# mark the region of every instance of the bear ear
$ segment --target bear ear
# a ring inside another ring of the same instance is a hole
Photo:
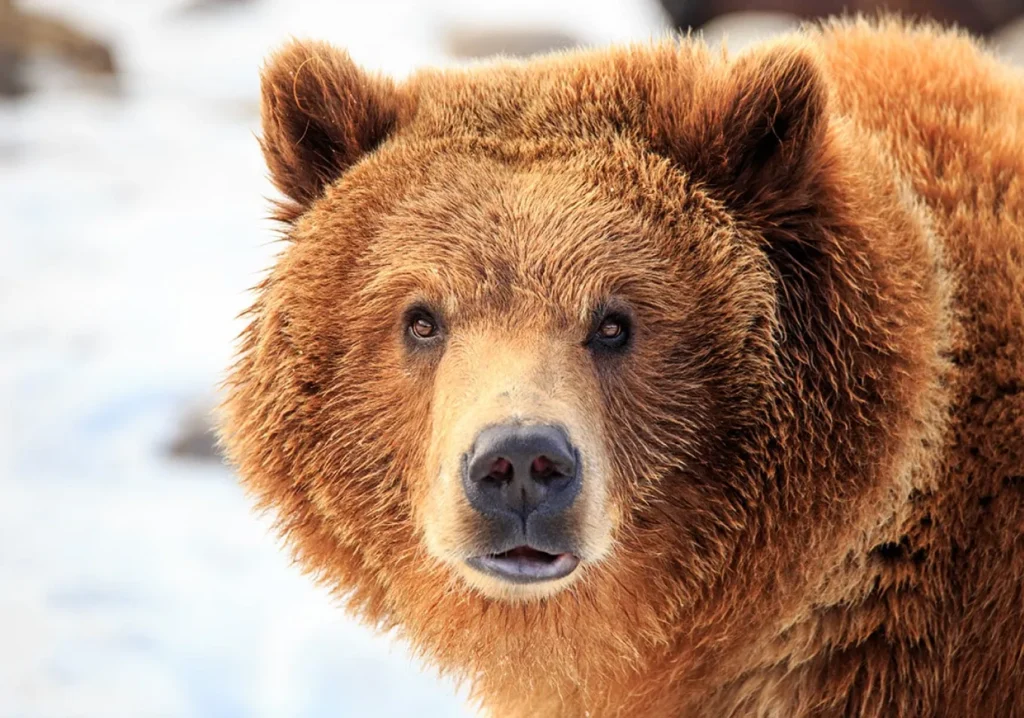
[[[673,121],[675,138],[667,137],[673,155],[687,171],[715,189],[720,196],[738,209],[761,211],[779,210],[806,199],[824,143],[828,92],[817,62],[809,49],[775,46],[741,56],[720,79],[700,88],[692,106],[698,109],[680,114],[688,119],[684,127]]]
[[[396,125],[399,105],[397,93],[392,82],[386,78],[368,75],[355,65],[346,53],[322,42],[293,42],[271,57],[264,68],[261,80],[262,149],[275,186],[299,205],[283,212],[286,219],[302,211],[323,194],[325,188],[361,157],[383,141]]]

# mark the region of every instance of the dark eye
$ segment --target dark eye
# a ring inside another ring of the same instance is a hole
[[[604,316],[598,324],[589,343],[594,348],[617,350],[624,348],[628,342],[630,333],[630,322],[628,317],[623,314],[611,313]]]
[[[601,324],[598,329],[598,334],[602,340],[614,340],[620,337],[624,333],[624,328],[621,322],[613,318],[606,318]]]
[[[406,314],[407,333],[412,341],[419,344],[432,342],[439,337],[441,332],[439,322],[430,311],[421,307],[415,307]]]
[[[418,338],[425,339],[435,335],[437,330],[436,324],[430,319],[426,317],[416,317],[410,326],[412,333]]]

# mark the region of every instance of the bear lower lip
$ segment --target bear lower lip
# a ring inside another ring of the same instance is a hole
[[[504,552],[470,558],[467,563],[475,569],[497,578],[514,583],[532,583],[560,579],[572,573],[579,564],[579,558],[570,553],[551,554],[526,546],[521,546]]]

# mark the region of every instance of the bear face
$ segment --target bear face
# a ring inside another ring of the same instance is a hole
[[[738,416],[759,390],[772,308],[771,274],[762,257],[739,243],[727,219],[703,197],[678,196],[680,211],[654,225],[626,204],[602,178],[626,160],[653,174],[651,195],[669,197],[671,173],[660,164],[620,149],[598,168],[590,160],[528,159],[515,168],[477,153],[449,150],[443,159],[405,149],[400,174],[422,172],[428,179],[374,218],[379,225],[356,266],[327,265],[323,253],[339,237],[368,236],[363,227],[335,227],[295,243],[294,260],[339,280],[315,305],[290,312],[291,331],[314,336],[326,316],[339,317],[341,335],[319,341],[337,341],[350,355],[336,359],[336,371],[358,379],[358,386],[334,387],[331,379],[314,380],[331,392],[361,391],[366,400],[380,400],[381,437],[417,435],[401,474],[426,549],[488,595],[524,598],[551,594],[577,579],[605,556],[622,512],[642,503],[661,477],[694,472],[740,423]],[[576,463],[566,493],[579,494],[557,512],[544,500],[508,525],[509,507],[477,499],[468,465],[485,430],[508,426],[558,426]],[[562,581],[520,581],[472,568],[472,560],[524,545],[552,555],[568,553],[579,563]],[[374,162],[359,170],[359,182],[367,187],[386,187],[396,164],[383,148]],[[687,238],[680,244],[668,229],[673,226]],[[682,457],[661,448],[667,445],[687,453]],[[714,500],[693,495],[694,506]]]
[[[402,87],[362,72],[342,53],[322,44],[294,44],[275,57],[263,75],[264,149],[273,180],[289,199],[278,207],[290,242],[259,293],[226,399],[225,442],[248,487],[277,514],[304,564],[346,595],[352,608],[374,621],[397,626],[446,667],[467,672],[516,660],[520,690],[569,676],[581,687],[672,650],[678,666],[747,638],[754,627],[806,609],[795,598],[839,564],[853,536],[885,521],[878,507],[918,415],[936,331],[932,280],[888,256],[924,255],[921,223],[900,204],[898,186],[871,177],[827,112],[828,94],[812,50],[791,41],[728,63],[696,45],[664,46],[412,77]]]

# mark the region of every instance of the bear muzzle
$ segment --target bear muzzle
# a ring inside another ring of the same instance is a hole
[[[565,429],[556,425],[529,425],[517,423],[493,425],[481,431],[462,461],[462,480],[467,499],[482,521],[488,538],[490,553],[470,557],[467,562],[472,568],[498,579],[515,583],[528,583],[560,579],[572,573],[580,562],[574,544],[571,508],[582,487],[582,467],[579,452],[572,444]]]

